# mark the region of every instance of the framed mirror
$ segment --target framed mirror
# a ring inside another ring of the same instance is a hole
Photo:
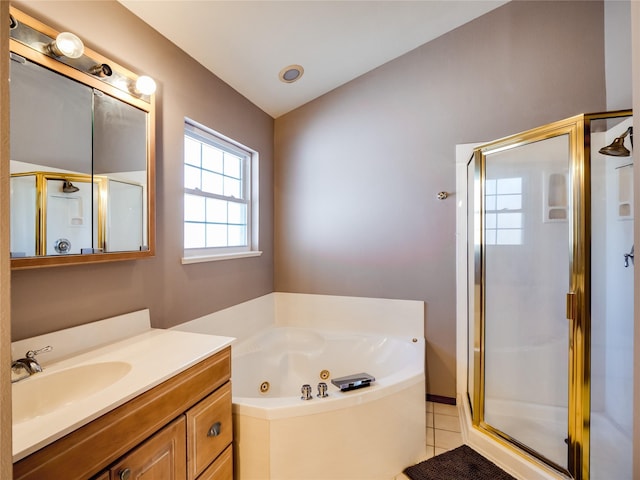
[[[82,47],[82,42],[71,34],[58,32],[11,7],[10,51],[11,56],[10,110],[11,262],[14,269],[135,259],[153,256],[155,248],[155,100],[153,92],[145,91],[137,81],[143,78],[95,52],[83,47],[80,53],[65,50],[64,35],[72,35]]]

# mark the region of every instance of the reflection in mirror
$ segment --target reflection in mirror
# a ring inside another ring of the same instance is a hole
[[[144,249],[146,244],[146,229],[142,228],[146,219],[143,203],[146,193],[146,113],[134,107],[95,90],[94,95],[94,123],[93,168],[94,175],[104,176],[107,180],[105,196],[106,200],[105,211],[106,219],[104,220],[105,238],[100,247],[106,252],[112,252]]]
[[[92,115],[92,89],[75,81],[44,68],[13,53],[10,70],[11,74],[10,93],[11,113],[10,117],[11,127],[10,132],[11,172],[15,173],[19,170],[37,170],[44,169],[91,174],[91,165],[92,135],[91,131]],[[22,166],[14,166],[18,161]]]
[[[11,30],[10,146],[11,190],[11,252],[13,268],[19,268],[141,258],[153,255],[154,155],[153,143],[154,111],[153,96],[134,91],[135,75],[89,49],[78,60],[55,56],[46,47],[48,39],[56,38],[56,32],[12,8],[11,13],[18,26]],[[97,64],[102,66],[99,73],[92,67]]]
[[[83,248],[91,248],[97,225],[91,223],[95,216],[94,211],[97,206],[92,200],[96,185],[92,184],[90,175],[82,179],[76,179],[72,184],[68,179],[45,178],[45,189],[46,195],[44,215],[46,222],[43,234],[45,247],[42,251],[44,255],[54,255],[77,254],[82,253]]]
[[[36,233],[36,226],[37,210],[36,205],[37,199],[36,178],[36,174],[18,175],[12,175],[10,181],[10,203],[11,207],[10,214],[10,226],[11,250],[12,256],[26,256],[31,257],[36,255],[36,246],[37,242]]]

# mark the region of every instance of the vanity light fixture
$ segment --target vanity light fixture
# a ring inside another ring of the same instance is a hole
[[[84,45],[80,38],[69,32],[62,32],[57,35],[56,39],[47,46],[48,51],[57,57],[80,58],[84,52]]]
[[[135,88],[138,93],[145,95],[152,95],[156,90],[156,82],[150,77],[146,75],[141,75],[143,76],[138,77],[135,83]]]
[[[111,67],[107,64],[105,63],[101,63],[103,64],[96,64],[87,71],[91,74],[102,78],[111,76],[113,72],[112,71]]]
[[[280,71],[279,76],[280,80],[285,83],[292,83],[300,79],[304,73],[304,70],[302,66],[295,64],[287,66]]]
[[[20,12],[12,10],[10,14],[10,40],[21,44],[80,72],[90,75],[104,83],[135,96],[144,102],[151,102],[150,96],[155,92],[156,85],[152,78],[145,75],[139,77],[135,74],[113,63],[109,64],[96,52],[84,47],[82,40],[72,33],[68,32],[59,33],[39,26],[37,22],[31,23],[31,19]],[[17,47],[18,51],[23,47]]]

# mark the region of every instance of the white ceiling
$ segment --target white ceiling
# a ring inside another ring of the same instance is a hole
[[[260,1],[118,0],[127,8],[267,113],[276,118],[369,71],[503,4],[509,0],[466,0],[362,1],[352,0],[330,1]],[[288,84],[279,81],[278,73],[290,64],[298,64],[304,67],[304,75],[298,82]]]

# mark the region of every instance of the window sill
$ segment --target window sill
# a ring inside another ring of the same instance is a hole
[[[250,251],[246,252],[240,252],[224,254],[184,257],[180,260],[182,264],[190,264],[208,262],[226,260],[242,258],[253,257],[257,257],[262,255],[263,251]]]

